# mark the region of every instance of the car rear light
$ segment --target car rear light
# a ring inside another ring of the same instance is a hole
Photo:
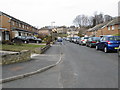
[[[111,42],[109,41],[106,42],[109,44],[111,44]]]
[[[92,41],[92,43],[97,43],[94,41]]]
[[[86,40],[81,40],[84,41]]]

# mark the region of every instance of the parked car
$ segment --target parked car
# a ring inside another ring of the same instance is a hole
[[[119,44],[118,55],[120,59],[120,46]]]
[[[79,38],[81,37],[77,38],[76,43],[77,44],[79,44],[79,42],[81,38]]]
[[[90,37],[81,37],[80,41],[79,39],[79,44],[82,45],[86,45],[86,43],[89,38]]]
[[[14,38],[13,37],[12,42],[17,43],[29,43],[29,40],[25,37],[27,36],[18,36]]]
[[[43,41],[41,39],[33,36],[26,36],[26,37],[29,41],[29,43],[41,43]]]
[[[100,37],[89,37],[89,38],[86,43],[86,46],[91,47],[91,48],[96,46],[96,43],[100,41]]]
[[[70,41],[70,37],[68,37],[67,36],[66,41]]]
[[[62,42],[63,40],[64,39],[61,38],[57,39],[57,42]]]
[[[81,37],[72,37],[72,41],[73,43],[77,43],[77,40]]]
[[[118,47],[119,49],[120,41],[120,36],[104,36],[100,39],[100,43],[99,41],[96,46],[96,50],[104,50],[105,53],[106,51],[106,53],[110,51],[117,51]]]

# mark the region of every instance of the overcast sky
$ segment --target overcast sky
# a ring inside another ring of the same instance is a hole
[[[46,26],[50,26],[52,21],[55,21],[54,25],[55,25],[59,26],[64,25],[68,26],[73,25],[73,21],[76,16],[79,15],[84,14],[90,16],[92,16],[96,10],[98,13],[102,12],[103,14],[107,14],[113,16],[117,16],[118,14],[118,3],[120,0],[1,0],[0,3],[0,9],[1,11],[14,17],[30,24],[34,26],[42,27]]]

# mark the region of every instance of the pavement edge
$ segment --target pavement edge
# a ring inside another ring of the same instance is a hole
[[[62,54],[61,53],[59,61],[57,61],[57,63],[44,67],[33,72],[23,74],[15,76],[13,76],[8,78],[2,79],[0,80],[0,84],[12,81],[24,78],[35,74],[43,72],[53,67],[54,67],[61,62],[62,58]]]

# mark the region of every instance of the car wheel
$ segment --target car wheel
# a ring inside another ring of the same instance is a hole
[[[25,45],[27,42],[28,41],[24,41]]]
[[[98,46],[96,44],[96,50],[99,50]]]
[[[40,41],[37,41],[37,45],[39,42]]]
[[[92,45],[90,43],[89,47],[92,48]]]
[[[15,40],[12,40],[13,43],[15,43]]]
[[[107,47],[104,47],[104,52],[107,53],[108,51]]]

